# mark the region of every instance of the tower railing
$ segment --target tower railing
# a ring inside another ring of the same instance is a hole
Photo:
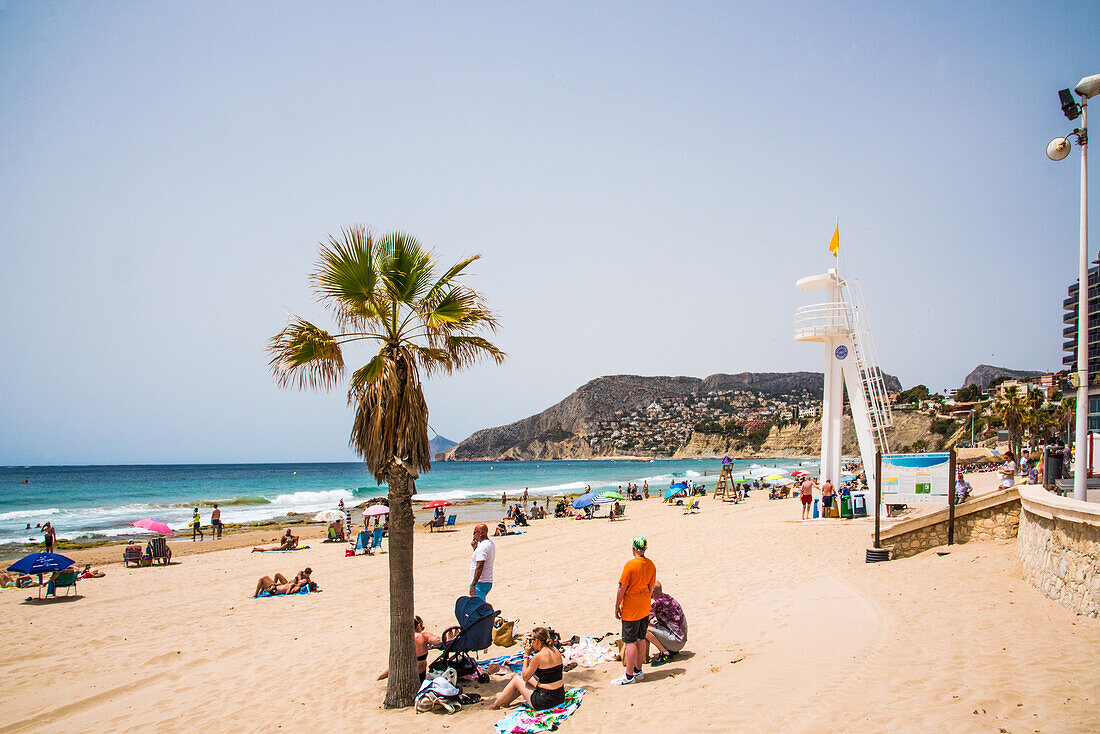
[[[847,335],[852,329],[852,316],[850,307],[847,303],[839,302],[831,302],[800,307],[796,312],[794,322],[794,332],[795,340],[802,341],[813,341],[822,337],[842,335]]]
[[[854,348],[856,363],[867,404],[872,430],[879,449],[885,453],[889,451],[886,436],[886,429],[892,426],[892,413],[870,326],[866,314],[861,285],[857,279],[841,282],[842,293],[847,304],[838,304],[847,307],[850,319],[850,336]]]

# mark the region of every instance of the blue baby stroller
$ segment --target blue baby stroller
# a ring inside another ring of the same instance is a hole
[[[459,677],[477,673],[476,661],[468,653],[486,650],[491,645],[495,619],[500,613],[484,600],[475,596],[464,596],[457,599],[455,605],[455,615],[458,625],[449,628],[442,633],[441,656],[429,665],[429,671],[444,671],[449,667],[454,669]]]

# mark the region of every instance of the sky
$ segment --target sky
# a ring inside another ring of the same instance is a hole
[[[342,394],[280,390],[269,375],[265,345],[292,312],[330,326],[308,287],[319,241],[351,224],[412,233],[433,250],[442,266],[481,252],[468,280],[501,316],[496,342],[510,358],[425,383],[432,428],[452,440],[544,410],[592,378],[607,374],[688,375],[823,369],[822,346],[793,341],[793,313],[814,299],[793,282],[835,265],[826,245],[839,220],[842,276],[861,280],[882,367],[905,384],[954,389],[978,363],[1042,371],[1062,368],[1062,300],[1077,271],[1081,156],[1054,163],[1043,155],[1048,140],[1071,131],[1056,92],[1100,71],[1100,4],[1003,2],[534,3],[0,2],[0,465],[356,460],[347,442],[353,416]]]

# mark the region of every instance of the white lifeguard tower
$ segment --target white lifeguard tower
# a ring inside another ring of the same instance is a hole
[[[821,479],[830,479],[835,485],[839,482],[841,470],[843,395],[846,387],[864,468],[869,487],[875,487],[875,451],[889,452],[884,430],[892,425],[890,405],[867,319],[859,281],[842,281],[834,267],[824,274],[810,276],[797,281],[796,287],[803,290],[825,290],[826,302],[802,307],[796,312],[794,333],[796,341],[823,342],[827,348],[822,409]]]

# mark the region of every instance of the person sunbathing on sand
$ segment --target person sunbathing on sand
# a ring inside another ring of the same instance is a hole
[[[297,547],[299,539],[291,534],[291,530],[287,529],[285,534],[276,545],[264,546],[253,547],[252,552],[281,551],[291,550]]]
[[[426,631],[421,617],[417,615],[414,619],[414,642],[417,658],[417,665],[419,677],[421,682],[425,680],[427,668],[427,659],[430,647],[439,647],[442,643],[441,638]],[[388,667],[380,671],[376,680],[382,680],[388,678]]]
[[[254,597],[258,597],[262,593],[266,592],[273,595],[279,595],[293,593],[291,589],[297,586],[297,582],[292,582],[280,573],[276,573],[273,578],[269,576],[263,576],[258,581]],[[300,585],[296,588],[300,589]]]
[[[89,564],[79,571],[78,579],[82,580],[90,578],[100,578],[105,576],[106,574],[97,568],[92,568]],[[77,570],[74,565],[73,570]]]

